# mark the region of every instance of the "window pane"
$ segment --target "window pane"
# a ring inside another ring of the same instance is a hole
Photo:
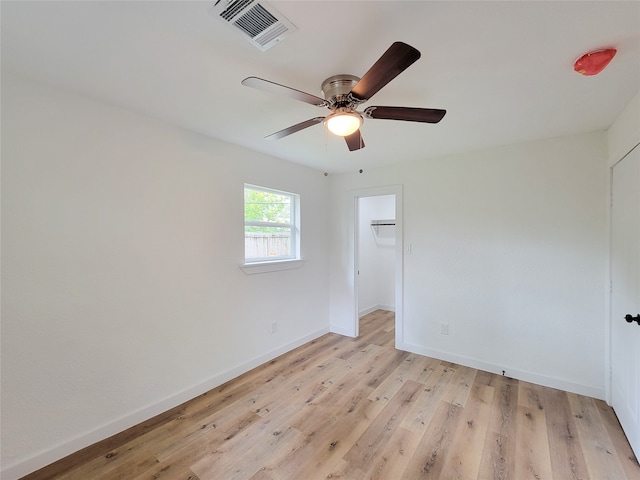
[[[291,237],[291,229],[284,227],[245,226],[245,259],[274,258],[280,257],[285,258],[293,257]]]
[[[245,188],[244,194],[245,212],[245,222],[267,222],[291,224],[291,196],[265,191],[261,191]]]
[[[245,241],[245,262],[263,262],[273,260],[285,260],[299,258],[300,239],[298,222],[299,218],[299,196],[296,194],[245,184],[244,193]]]

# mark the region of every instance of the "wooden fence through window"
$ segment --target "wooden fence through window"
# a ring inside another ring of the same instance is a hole
[[[245,258],[261,258],[287,256],[291,255],[290,244],[290,235],[266,235],[258,233],[245,232]]]

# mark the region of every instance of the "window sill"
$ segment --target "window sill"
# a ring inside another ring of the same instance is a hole
[[[280,271],[298,269],[302,267],[305,261],[301,259],[294,259],[292,260],[288,260],[265,262],[247,263],[240,265],[240,268],[248,275]]]

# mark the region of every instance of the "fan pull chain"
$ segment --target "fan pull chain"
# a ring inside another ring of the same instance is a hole
[[[327,127],[324,124],[324,134],[325,140],[324,144],[325,156],[325,167],[324,176],[327,177],[328,175],[328,160],[329,156],[328,147],[328,136],[329,136]]]

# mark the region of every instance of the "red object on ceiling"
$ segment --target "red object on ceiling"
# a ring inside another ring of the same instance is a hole
[[[612,48],[600,50],[587,53],[578,58],[574,64],[574,70],[579,73],[586,76],[592,76],[601,72],[610,62],[616,54],[617,50]]]

